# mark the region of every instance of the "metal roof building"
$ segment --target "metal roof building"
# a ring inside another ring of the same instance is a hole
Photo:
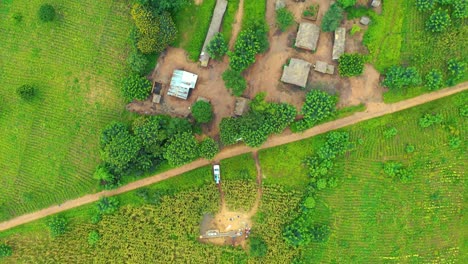
[[[170,85],[170,87],[167,94],[171,96],[177,97],[185,100],[189,97],[190,89],[194,89],[198,78],[199,77],[195,74],[181,70],[175,70],[172,77]]]

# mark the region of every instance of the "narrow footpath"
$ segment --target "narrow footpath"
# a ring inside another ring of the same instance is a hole
[[[388,104],[380,103],[367,105],[367,111],[356,113],[350,116],[316,126],[300,134],[293,134],[289,130],[282,134],[272,136],[259,148],[254,149],[243,145],[232,146],[224,149],[215,157],[215,161],[236,156],[242,154],[255,152],[259,150],[273,147],[301,140],[333,130],[352,125],[367,120],[413,107],[451,95],[468,90],[468,81],[453,87],[444,89],[392,104]],[[210,165],[210,161],[200,159],[180,167],[149,177],[133,182],[114,190],[100,192],[83,196],[72,200],[67,201],[59,205],[52,206],[41,210],[20,216],[4,222],[0,223],[0,231],[2,231],[52,215],[61,212],[77,207],[97,201],[104,196],[111,196],[121,194],[168,179],[200,167]]]

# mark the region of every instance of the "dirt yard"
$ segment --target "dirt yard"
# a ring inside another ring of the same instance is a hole
[[[324,14],[330,6],[330,0],[309,0],[298,3],[292,0],[286,0],[286,7],[294,14],[297,24],[285,32],[280,32],[275,25],[275,0],[268,0],[266,16],[270,29],[269,37],[270,47],[266,53],[257,56],[256,63],[244,73],[248,83],[244,96],[250,98],[260,92],[267,92],[267,100],[278,102],[290,103],[300,110],[305,97],[306,91],[292,85],[284,84],[280,81],[283,67],[289,58],[297,58],[305,60],[313,64],[318,60],[326,62],[335,66],[335,74],[331,75],[315,72],[312,68],[308,80],[308,88],[319,86],[326,86],[329,91],[340,93],[339,107],[371,103],[381,103],[383,90],[379,85],[380,74],[370,65],[366,65],[364,74],[358,77],[346,78],[339,78],[337,61],[332,61],[333,32],[321,32],[316,52],[312,52],[293,48],[298,23],[308,21],[301,17],[304,9],[313,3],[318,3],[320,7],[318,18],[315,22],[319,26]],[[144,114],[154,114],[165,113],[175,116],[185,117],[190,115],[190,107],[200,95],[210,100],[213,106],[215,115],[214,122],[208,125],[203,126],[203,132],[210,136],[216,136],[219,132],[219,124],[223,117],[232,116],[235,104],[235,99],[225,87],[221,75],[228,67],[229,60],[226,56],[222,62],[211,60],[208,68],[201,68],[197,62],[190,62],[184,50],[176,48],[169,48],[165,54],[159,58],[157,65],[151,76],[152,81],[162,82],[165,86],[162,92],[162,103],[158,105],[151,103],[151,97],[148,101],[131,103],[127,108],[132,111]],[[166,95],[172,72],[176,69],[183,69],[198,75],[198,83],[187,101]],[[366,49],[361,43],[365,26],[360,25],[363,30],[353,36],[348,33],[353,24],[359,24],[358,19],[352,21],[344,21],[342,25],[347,29],[345,52],[350,53],[354,52],[367,53]],[[240,14],[233,26],[233,36],[239,32],[241,21]]]

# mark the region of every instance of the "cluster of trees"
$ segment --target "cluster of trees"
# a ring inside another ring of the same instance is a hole
[[[385,75],[385,78],[382,84],[390,89],[395,90],[401,90],[409,86],[416,86],[421,84],[422,80],[418,70],[414,67],[391,66],[387,71]]]
[[[383,164],[383,169],[385,174],[390,177],[396,180],[398,180],[404,183],[408,182],[412,179],[413,175],[413,174],[408,168],[404,167],[402,163],[398,162],[388,162]]]
[[[264,92],[256,95],[250,104],[250,111],[244,116],[236,118],[229,117],[223,119],[220,125],[220,136],[221,140],[224,145],[230,145],[242,141],[247,145],[251,147],[257,147],[263,144],[267,139],[270,134],[276,133],[280,133],[295,119],[296,113],[296,109],[291,105],[283,103],[274,103],[266,102]]]
[[[212,58],[216,60],[220,60],[228,51],[228,45],[225,40],[221,33],[217,33],[211,40],[208,45],[207,48],[207,52],[210,56]]]
[[[197,102],[193,104],[191,110],[193,118],[199,123],[208,123],[212,121],[213,117],[213,111],[212,106],[209,102],[201,101],[197,101]]]
[[[123,79],[122,83],[122,87],[121,87],[123,95],[126,101],[130,102],[135,99],[138,100],[145,100],[148,96],[152,89],[152,85],[150,81],[145,77],[135,72],[136,73],[132,73]]]
[[[426,128],[432,126],[432,125],[441,123],[443,120],[443,118],[441,114],[430,114],[428,113],[419,119],[418,124],[421,128]]]
[[[276,12],[276,23],[279,29],[284,32],[285,31],[291,26],[293,25],[294,21],[294,17],[292,13],[286,8],[282,7],[284,8],[277,9]]]
[[[16,89],[16,94],[22,99],[26,101],[30,101],[31,100],[35,97],[37,93],[37,89],[34,86],[30,85],[22,85]]]
[[[362,74],[364,69],[364,58],[362,55],[355,53],[351,54],[344,54],[339,58],[338,63],[339,61],[339,67],[338,65],[340,75],[344,77],[356,76]]]
[[[179,118],[172,118],[168,116],[158,115],[159,116],[141,117],[137,118],[131,126],[121,123],[116,122],[107,126],[101,134],[100,140],[101,158],[103,162],[95,171],[94,178],[100,180],[101,184],[109,188],[113,188],[119,184],[121,178],[124,174],[145,172],[160,165],[164,161],[168,161],[171,166],[178,166],[191,161],[199,157],[199,148],[201,148],[192,134],[192,126],[187,120]],[[208,143],[202,143],[203,150],[210,149],[210,150],[217,149],[210,145],[210,148],[207,147]],[[210,156],[205,152],[204,157]]]
[[[466,0],[416,0],[416,6],[419,11],[426,12],[433,11],[426,22],[426,29],[431,32],[436,33],[446,31],[448,27],[452,24],[452,17],[455,19],[463,19],[468,17],[468,5]]]
[[[258,54],[266,51],[269,45],[267,36],[268,28],[264,22],[254,22],[249,26],[240,32],[234,46],[234,50],[228,52],[230,69],[224,72],[222,76],[226,86],[228,89],[232,89],[233,95],[240,96],[246,88],[246,82],[242,74],[242,72],[255,62],[255,56]]]
[[[335,113],[336,109],[336,105],[338,98],[327,93],[319,90],[314,89],[309,92],[306,96],[305,102],[302,108],[301,114],[304,115],[302,119],[294,122],[291,126],[291,130],[295,132],[305,131],[307,129],[312,127],[318,123],[331,116]]]
[[[53,21],[56,17],[56,12],[54,7],[50,4],[45,4],[41,5],[38,11],[38,15],[39,19],[43,22],[49,22]]]
[[[339,3],[335,3],[330,6],[330,7],[325,14],[322,20],[321,27],[322,31],[327,32],[335,31],[340,25],[344,17],[344,10],[340,5]]]
[[[309,169],[309,175],[311,179],[302,203],[301,209],[301,214],[284,228],[283,236],[286,242],[293,246],[301,246],[309,244],[311,241],[316,242],[323,242],[327,240],[330,233],[330,229],[328,225],[318,224],[313,224],[314,220],[310,215],[316,203],[314,197],[316,192],[328,187],[337,187],[337,179],[333,177],[329,177],[329,171],[333,166],[333,162],[338,156],[342,155],[348,150],[350,145],[348,132],[332,132],[327,135],[326,142],[317,152],[316,156],[307,158],[305,162]]]

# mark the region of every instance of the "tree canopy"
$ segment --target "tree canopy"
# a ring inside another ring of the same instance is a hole
[[[145,77],[141,77],[138,73],[133,73],[124,79],[122,83],[122,91],[125,99],[129,102],[135,99],[141,101],[146,99],[151,91],[152,85],[150,81]]]
[[[207,52],[210,56],[212,58],[216,60],[220,60],[228,51],[228,45],[225,40],[221,33],[217,33],[211,40],[208,45],[207,48]]]
[[[196,103],[192,105],[192,109],[191,109],[194,119],[199,123],[210,123],[213,118],[213,111],[212,106],[209,102],[201,101],[197,101]]]
[[[164,158],[168,161],[171,166],[179,166],[194,160],[199,157],[198,148],[197,142],[195,138],[192,134],[187,132],[183,132],[174,136],[169,142],[167,146],[166,152],[164,154]]]
[[[364,58],[362,55],[358,54],[354,53],[356,54],[343,54],[339,59],[339,72],[341,76],[347,77],[360,75],[363,73],[364,67]]]
[[[335,4],[332,4],[323,17],[321,25],[322,31],[327,32],[335,31],[339,26],[344,17],[344,10],[337,3],[333,3]]]

